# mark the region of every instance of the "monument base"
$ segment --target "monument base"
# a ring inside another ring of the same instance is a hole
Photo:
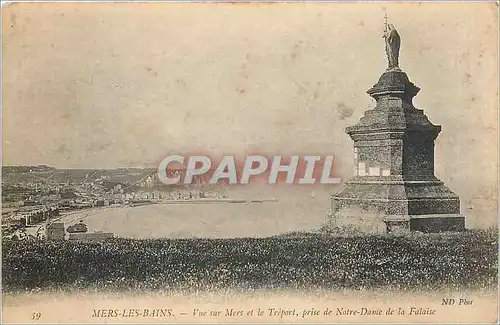
[[[465,231],[465,217],[460,214],[460,202],[459,197],[445,186],[443,182],[434,177],[429,177],[425,180],[404,180],[389,176],[385,180],[372,177],[363,179],[356,177],[346,183],[342,192],[331,196],[332,205],[331,216],[333,223],[350,223],[345,219],[352,218],[352,226],[363,228],[361,223],[367,223],[371,220],[377,220],[378,226],[383,225],[386,231],[417,231],[426,232]]]
[[[403,216],[399,215],[391,216],[387,216],[383,219],[387,227],[387,232],[402,232],[417,231],[429,233],[429,232],[460,231],[465,231],[465,216],[458,214],[430,214],[428,215],[409,215]]]
[[[358,234],[407,233],[416,231],[426,233],[451,232],[456,232],[465,231],[465,216],[458,214],[434,214],[412,215],[388,215],[372,209],[361,209],[357,207],[346,207],[330,213],[327,228],[332,232]]]

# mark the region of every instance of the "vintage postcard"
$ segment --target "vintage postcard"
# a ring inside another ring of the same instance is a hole
[[[15,2],[2,5],[2,243],[2,323],[498,323],[498,2],[349,2],[228,3],[170,2],[100,3],[58,2]]]

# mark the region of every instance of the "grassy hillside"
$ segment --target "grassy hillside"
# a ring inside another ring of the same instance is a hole
[[[475,230],[459,234],[415,234],[405,237],[384,235],[356,237],[339,237],[303,234],[257,239],[250,238],[228,239],[167,239],[147,240],[113,239],[102,243],[78,244],[67,242],[45,242],[39,241],[7,242],[3,243],[3,290],[8,292],[40,289],[87,289],[181,290],[231,288],[253,289],[268,288],[305,288],[362,289],[382,287],[390,287],[402,289],[468,288],[497,285],[497,272],[498,234],[496,230],[483,231]]]

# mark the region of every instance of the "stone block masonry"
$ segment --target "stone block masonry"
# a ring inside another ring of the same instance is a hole
[[[449,231],[460,231],[465,229],[465,217],[460,214],[460,201],[458,196],[449,189],[434,175],[434,142],[442,127],[432,124],[422,110],[414,107],[412,99],[421,89],[411,83],[407,75],[397,67],[390,67],[381,76],[378,81],[367,93],[376,100],[375,108],[367,111],[356,125],[347,127],[346,132],[354,142],[354,174],[351,180],[347,181],[343,190],[331,197],[331,222],[342,218],[341,214],[348,210],[364,211],[369,215],[382,216],[389,232],[396,230],[432,232]]]

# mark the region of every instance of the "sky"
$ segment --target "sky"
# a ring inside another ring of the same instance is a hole
[[[256,153],[291,155],[335,155],[339,174],[348,178],[352,169],[352,140],[345,134],[345,127],[356,124],[367,109],[373,108],[375,103],[365,92],[377,82],[387,65],[382,36],[385,12],[402,37],[400,67],[421,90],[414,100],[434,124],[442,125],[442,131],[436,141],[436,174],[453,187],[466,189],[469,197],[496,195],[498,146],[498,37],[497,6],[493,3],[421,3],[417,4],[371,3],[208,4],[192,3],[17,3],[3,7],[3,49],[2,156],[4,165],[45,164],[61,168],[110,168],[130,166],[155,167],[167,155],[196,153],[216,157],[223,155],[243,156]]]

